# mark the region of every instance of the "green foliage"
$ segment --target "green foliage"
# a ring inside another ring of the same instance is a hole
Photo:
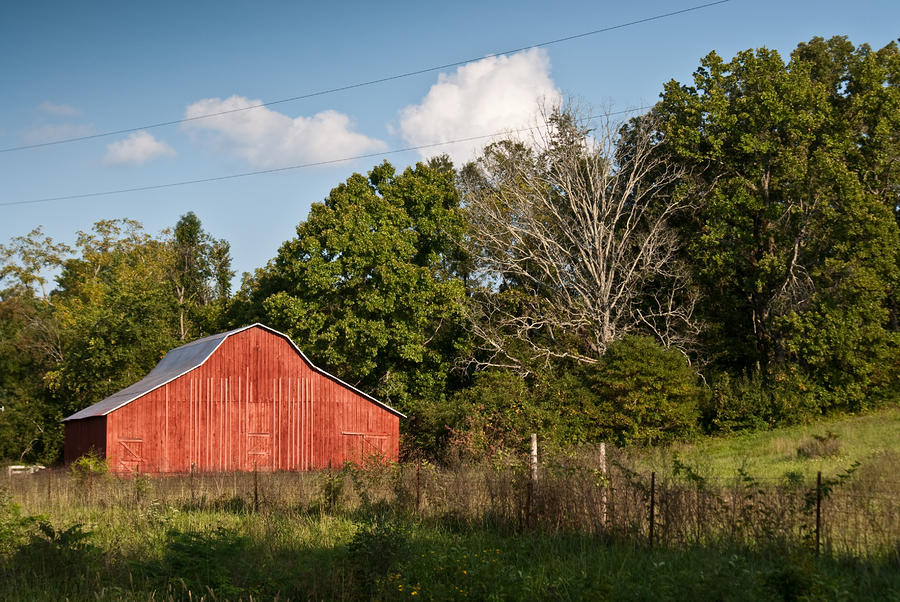
[[[156,238],[144,232],[140,224],[128,219],[98,221],[89,232],[78,232],[75,250],[54,242],[37,229],[0,247],[0,279],[12,286],[0,291],[0,431],[0,457],[51,464],[59,459],[62,445],[61,419],[142,378],[167,351],[186,338],[220,330],[227,300],[230,262],[227,242],[213,239],[201,229],[200,221],[191,212],[180,221],[173,238],[166,232]],[[57,288],[48,292],[46,271],[57,270]]]
[[[23,516],[20,506],[12,501],[11,496],[7,493],[0,490],[0,564],[8,561],[14,552],[27,541],[34,525],[37,521],[36,517]]]
[[[32,567],[42,575],[65,579],[77,578],[89,571],[96,571],[101,563],[102,550],[90,541],[91,533],[85,530],[84,525],[77,523],[65,528],[56,528],[49,521],[35,517],[37,521],[37,532],[32,533],[28,542],[18,548],[12,562],[15,565]]]
[[[657,444],[686,437],[695,432],[698,417],[697,406],[701,391],[697,383],[697,375],[678,350],[663,348],[647,337],[628,336],[611,344],[593,377],[600,402],[598,420],[617,443]]]
[[[54,346],[51,337],[54,332],[51,307],[28,291],[6,295],[1,293],[0,306],[0,408],[0,458],[14,459],[19,462],[28,461],[50,464],[56,459],[62,438],[57,411],[48,401],[42,375],[52,366]],[[43,325],[51,326],[44,330]]]
[[[79,482],[101,475],[108,473],[109,467],[106,458],[101,457],[97,452],[92,450],[73,461],[70,466],[70,470],[76,477]]]
[[[162,558],[159,562],[137,563],[135,568],[148,576],[156,587],[176,592],[178,599],[188,600],[193,598],[192,592],[202,593],[213,592],[215,596],[227,599],[235,599],[251,593],[242,585],[245,575],[243,570],[249,539],[232,529],[219,527],[211,533],[197,532],[187,532],[171,529],[167,532]]]
[[[179,339],[183,341],[217,332],[222,323],[226,303],[230,295],[231,279],[234,275],[231,265],[230,244],[224,239],[215,239],[203,229],[200,219],[191,211],[180,218],[174,229],[173,242],[174,260],[172,280],[179,311]]]
[[[60,406],[62,417],[89,405],[142,378],[177,341],[173,317],[176,313],[176,305],[169,283],[169,267],[173,259],[170,245],[143,232],[139,223],[128,220],[99,221],[90,233],[80,232],[78,238],[79,257],[67,260],[58,279],[60,289],[54,296],[54,316],[60,328],[61,351],[59,361],[43,376],[49,390]]]
[[[435,435],[427,421],[431,403],[442,401],[457,348],[463,340],[459,302],[463,294],[462,282],[456,275],[463,226],[458,208],[459,197],[454,186],[454,170],[445,162],[437,160],[397,173],[388,162],[374,168],[367,177],[356,174],[330,192],[324,203],[314,203],[308,219],[297,226],[297,238],[286,241],[269,265],[258,272],[241,296],[247,301],[235,308],[240,320],[257,319],[288,333],[317,364],[410,415],[405,424],[408,443],[427,447]]]
[[[713,376],[709,394],[700,399],[701,426],[709,433],[730,433],[770,428],[779,425],[795,424],[811,418],[821,411],[822,387],[795,365],[783,364],[771,367],[768,377],[756,371],[736,377],[723,372]]]
[[[446,422],[451,429],[450,448],[465,457],[476,459],[495,456],[498,452],[519,449],[531,432],[546,432],[545,414],[537,402],[535,393],[526,381],[514,373],[503,371],[484,371],[476,374],[472,385],[457,392],[449,402],[453,412]]]
[[[359,526],[353,537],[347,545],[348,560],[356,575],[358,594],[361,598],[369,596],[380,584],[385,582],[400,559],[405,556],[407,541],[410,529],[409,523],[399,516],[382,511],[373,514]]]
[[[758,373],[733,377],[726,371],[715,376],[711,381],[709,394],[701,399],[700,405],[701,423],[706,431],[716,433],[729,433],[750,430],[766,429],[776,421],[771,394],[762,383]]]
[[[845,38],[815,39],[799,46],[787,63],[775,52],[764,48],[741,52],[728,63],[713,52],[703,59],[691,86],[669,81],[654,113],[663,120],[662,135],[674,153],[672,159],[686,165],[695,176],[681,184],[680,193],[701,199],[693,218],[681,222],[683,238],[704,299],[699,308],[708,325],[705,333],[706,349],[719,368],[736,373],[753,370],[762,374],[766,385],[774,384],[779,373],[815,383],[818,409],[859,410],[896,387],[896,289],[900,243],[895,217],[898,145],[895,134],[900,96],[896,83],[900,67],[895,43],[875,53],[866,45],[855,48]]]

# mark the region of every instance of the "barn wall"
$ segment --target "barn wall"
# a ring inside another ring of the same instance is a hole
[[[105,455],[107,446],[106,435],[106,417],[100,416],[76,421],[66,422],[64,429],[64,461],[67,465],[93,449],[101,458]]]
[[[252,328],[229,336],[202,366],[108,415],[108,453],[111,469],[121,472],[187,472],[194,466],[196,470],[301,470],[342,465],[346,459],[357,463],[376,452],[396,461],[399,450],[399,417],[335,381],[311,369],[286,339],[260,328]]]

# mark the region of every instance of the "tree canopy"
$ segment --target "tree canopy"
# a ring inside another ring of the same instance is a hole
[[[308,219],[297,226],[297,235],[283,244],[275,258],[246,285],[247,302],[243,320],[258,319],[289,334],[317,364],[421,421],[425,416],[421,403],[441,401],[462,335],[460,305],[464,287],[457,271],[463,227],[453,169],[446,160],[439,159],[398,172],[387,162],[372,169],[367,177],[356,173],[332,191],[323,203],[313,204]]]
[[[896,122],[900,71],[895,43],[875,53],[866,45],[855,48],[845,38],[815,39],[798,47],[788,62],[766,48],[741,52],[728,63],[713,52],[703,59],[691,86],[669,81],[653,114],[662,121],[661,138],[672,152],[671,160],[684,164],[694,176],[680,193],[700,200],[697,211],[681,224],[682,236],[703,296],[702,317],[709,323],[705,331],[708,357],[726,370],[758,370],[765,376],[780,376],[792,365],[803,369],[802,379],[822,386],[824,397],[858,409],[868,393],[891,378],[880,368],[896,346],[895,302],[900,239],[893,213],[897,206],[896,170],[898,155]]]

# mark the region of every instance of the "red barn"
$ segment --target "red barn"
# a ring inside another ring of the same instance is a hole
[[[399,442],[399,412],[313,365],[286,335],[260,324],[253,325],[197,340],[170,351],[150,373],[140,381],[65,419],[65,460],[67,464],[93,449],[106,458],[112,471],[156,473],[191,471],[254,470],[304,470],[341,465],[346,461],[358,462],[375,453],[397,461]]]

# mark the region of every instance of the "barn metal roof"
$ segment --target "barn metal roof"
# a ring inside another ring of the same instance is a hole
[[[313,370],[343,385],[383,408],[405,419],[405,415],[314,365],[286,334],[259,323],[199,339],[169,351],[156,367],[141,380],[88,407],[65,418],[63,422],[107,415],[111,412],[168,383],[202,365],[225,340],[230,336],[251,328],[258,327],[284,338]]]

